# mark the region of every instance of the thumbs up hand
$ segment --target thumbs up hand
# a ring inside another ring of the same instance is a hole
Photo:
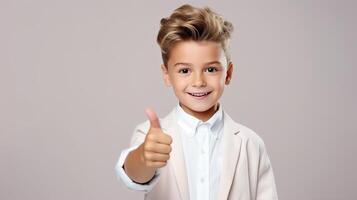
[[[152,168],[156,168],[154,169],[160,168],[166,165],[170,157],[172,138],[168,135],[163,132],[160,125],[159,120],[155,112],[151,109],[146,109],[145,111],[148,118],[150,122],[150,128],[147,134],[143,145],[143,149],[141,157],[146,166]]]

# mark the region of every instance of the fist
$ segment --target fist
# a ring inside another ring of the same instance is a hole
[[[143,144],[142,159],[146,166],[157,169],[165,166],[170,157],[172,139],[170,135],[164,133],[161,128],[158,118],[155,112],[151,109],[146,109],[146,114],[150,122],[150,127]]]

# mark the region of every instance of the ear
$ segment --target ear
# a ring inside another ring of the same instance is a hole
[[[164,81],[166,86],[170,87],[171,85],[171,83],[168,71],[168,67],[163,64],[162,63],[161,67],[163,78]]]
[[[227,69],[225,83],[226,85],[230,85],[229,84],[232,78],[233,70],[233,64],[234,63],[230,62]]]

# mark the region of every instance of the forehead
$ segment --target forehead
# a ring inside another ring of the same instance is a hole
[[[199,65],[203,63],[207,63],[213,61],[220,61],[223,65],[225,58],[221,44],[219,42],[205,41],[182,41],[175,44],[171,50],[170,55],[168,62],[169,66],[173,65],[178,62],[189,63],[196,64],[194,65]]]

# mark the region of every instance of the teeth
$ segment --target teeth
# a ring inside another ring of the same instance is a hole
[[[207,95],[209,93],[189,93],[193,96],[195,96],[199,97]]]

